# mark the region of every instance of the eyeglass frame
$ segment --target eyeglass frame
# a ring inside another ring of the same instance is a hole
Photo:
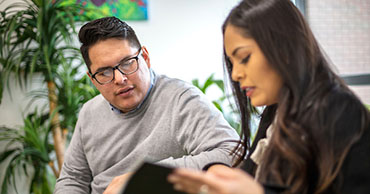
[[[139,57],[141,53],[142,55],[142,48],[140,48],[137,52],[139,53],[136,56],[130,57],[118,63],[116,66],[112,67],[111,67],[113,74],[113,79],[108,82],[102,83],[95,77],[96,75],[97,74],[101,72],[102,71],[98,71],[93,74],[92,75],[90,71],[90,73],[91,77],[97,81],[100,85],[104,85],[110,83],[114,80],[115,80],[115,75],[114,71],[117,70],[123,75],[129,75],[135,73],[139,68]],[[121,66],[122,62],[124,62],[131,60],[131,59],[135,59],[137,63],[137,66],[135,70],[129,73],[122,72],[119,68],[120,64]]]

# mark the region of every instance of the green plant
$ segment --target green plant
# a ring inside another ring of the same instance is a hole
[[[240,123],[237,121],[238,115],[237,111],[235,111],[235,109],[229,101],[228,102],[229,96],[226,94],[223,80],[218,79],[214,79],[214,74],[211,74],[202,85],[197,78],[192,80],[192,84],[198,88],[205,94],[209,94],[207,93],[208,89],[212,86],[217,86],[217,87],[221,93],[220,97],[219,97],[211,102],[223,113],[225,119],[227,120],[231,127],[232,127],[239,133],[240,133],[241,127]]]
[[[85,19],[78,15],[82,7],[75,5],[63,5],[61,0],[23,0],[23,2],[13,4],[6,8],[1,13],[2,36],[1,41],[2,46],[1,57],[2,64],[1,71],[3,85],[12,73],[18,78],[20,86],[27,85],[26,80],[36,72],[42,74],[43,78],[43,82],[47,85],[49,106],[49,114],[53,128],[52,131],[54,141],[54,145],[58,166],[58,172],[61,167],[63,162],[65,145],[64,144],[66,138],[63,134],[60,125],[60,116],[58,111],[58,98],[56,82],[57,72],[60,65],[65,64],[73,60],[76,55],[76,49],[71,44],[73,35],[75,35],[75,22],[79,19]]]
[[[54,150],[51,139],[51,133],[52,126],[50,122],[50,118],[48,114],[40,114],[36,111],[24,119],[24,126],[17,129],[12,129],[4,127],[0,127],[0,141],[5,141],[9,142],[9,148],[12,145],[21,145],[14,149],[6,149],[0,151],[0,163],[7,159],[11,158],[12,163],[9,163],[4,181],[1,183],[2,187],[2,193],[7,193],[7,185],[12,184],[15,186],[13,178],[17,167],[22,168],[25,175],[27,175],[27,170],[23,166],[27,164],[31,165],[36,171],[32,176],[32,181],[30,193],[48,193],[54,189],[50,187],[53,186],[58,173],[54,163],[55,158],[49,156],[53,154]],[[77,114],[81,107],[84,103],[98,94],[97,89],[93,87],[89,79],[86,75],[79,75],[79,65],[72,66],[71,64],[64,64],[58,71],[58,76],[56,80],[59,107],[55,110],[61,115],[60,120],[60,124],[65,134],[68,132],[70,138],[77,120]],[[33,103],[35,100],[48,98],[47,91],[41,89],[30,92],[31,101],[29,105]],[[30,156],[26,156],[28,152]]]
[[[15,168],[25,169],[25,164],[30,164],[36,172],[32,175],[31,193],[48,193],[52,191],[53,180],[58,177],[63,162],[65,145],[68,137],[72,133],[77,117],[77,113],[83,103],[97,94],[97,90],[92,87],[87,76],[82,76],[78,71],[81,66],[81,59],[78,49],[73,46],[73,39],[76,35],[75,27],[76,22],[90,20],[78,14],[83,8],[77,5],[63,4],[63,0],[22,0],[22,2],[13,3],[0,12],[0,103],[4,88],[8,88],[10,94],[9,77],[14,75],[21,88],[26,87],[32,79],[28,79],[36,73],[42,76],[42,85],[46,85],[47,89],[31,92],[32,101],[42,98],[47,98],[47,113],[42,115],[35,112],[25,118],[24,125],[17,130],[1,126],[0,135],[0,140],[9,141],[9,145],[20,145],[15,149],[8,148],[0,151],[1,161],[11,158],[2,186],[2,193],[7,193],[7,185],[14,182]],[[27,170],[22,171],[27,175]],[[50,175],[51,169],[54,175]],[[55,160],[57,165],[53,166]]]
[[[49,142],[49,135],[52,128],[47,114],[41,114],[36,111],[24,118],[24,126],[17,129],[13,129],[5,127],[0,127],[0,141],[4,141],[8,142],[5,151],[0,152],[0,162],[4,162],[6,160],[10,160],[6,167],[4,179],[1,185],[2,193],[7,193],[8,189],[8,184],[14,184],[16,171],[19,167],[27,176],[28,172],[27,165],[32,166],[34,170],[30,192],[36,194],[45,194],[52,193],[52,180],[49,179],[49,174],[46,166],[50,164],[51,160],[49,156],[53,149],[53,147]]]
[[[68,129],[70,136],[73,132],[74,128],[77,121],[77,116],[79,111],[84,103],[91,99],[95,96],[99,94],[99,92],[93,85],[89,77],[85,74],[81,75],[79,69],[80,66],[71,67],[73,66],[70,64],[65,64],[59,72],[56,84],[59,92],[58,91],[59,107],[60,113],[63,117],[61,123],[61,127],[64,129]]]
[[[77,116],[80,109],[84,103],[95,96],[99,94],[99,92],[92,84],[89,78],[86,74],[81,74],[81,64],[76,64],[68,63],[60,66],[57,73],[55,80],[57,90],[58,102],[58,112],[60,116],[60,125],[64,133],[68,133],[69,137],[72,135],[75,125],[77,121]],[[43,89],[39,89],[30,92],[30,96],[32,99],[29,104],[29,106],[35,101],[39,99],[47,99],[48,95],[47,91]]]

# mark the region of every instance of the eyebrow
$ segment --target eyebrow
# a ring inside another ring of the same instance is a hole
[[[233,50],[232,55],[233,56],[235,56],[239,50],[250,47],[253,47],[251,46],[239,46],[241,47],[237,47],[237,48]]]
[[[127,56],[120,60],[119,63],[118,63],[114,66],[113,67],[109,66],[101,67],[96,70],[96,72],[101,72],[105,70],[110,69],[114,67],[122,62],[135,57],[134,55],[131,55]]]
[[[97,69],[95,73],[104,71],[105,70],[113,68],[109,66],[105,66],[107,67],[101,67]]]

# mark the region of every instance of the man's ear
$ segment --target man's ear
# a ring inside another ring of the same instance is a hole
[[[92,77],[92,76],[89,72],[88,70],[86,73],[89,77],[91,81],[95,87],[96,88],[99,90],[96,84],[98,84]]]
[[[96,85],[94,84],[96,84],[93,78],[92,77],[92,76],[89,72],[88,70],[86,73],[89,77],[94,86],[96,87]]]
[[[86,71],[86,73],[89,77],[92,82],[93,82],[93,79],[89,72],[90,71]]]
[[[142,48],[142,55],[147,64],[148,68],[150,68],[151,67],[149,54],[145,46],[142,46],[141,50]]]
[[[89,77],[94,86],[97,88],[96,86],[96,82],[95,81],[92,77],[92,76],[89,72],[88,70],[86,73]]]

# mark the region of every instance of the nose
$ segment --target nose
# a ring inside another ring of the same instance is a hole
[[[245,74],[240,67],[237,66],[239,65],[233,65],[232,72],[231,76],[233,81],[237,82],[241,80],[245,75]]]
[[[114,82],[117,84],[122,84],[127,81],[127,76],[121,73],[119,70],[115,69],[114,72]]]

